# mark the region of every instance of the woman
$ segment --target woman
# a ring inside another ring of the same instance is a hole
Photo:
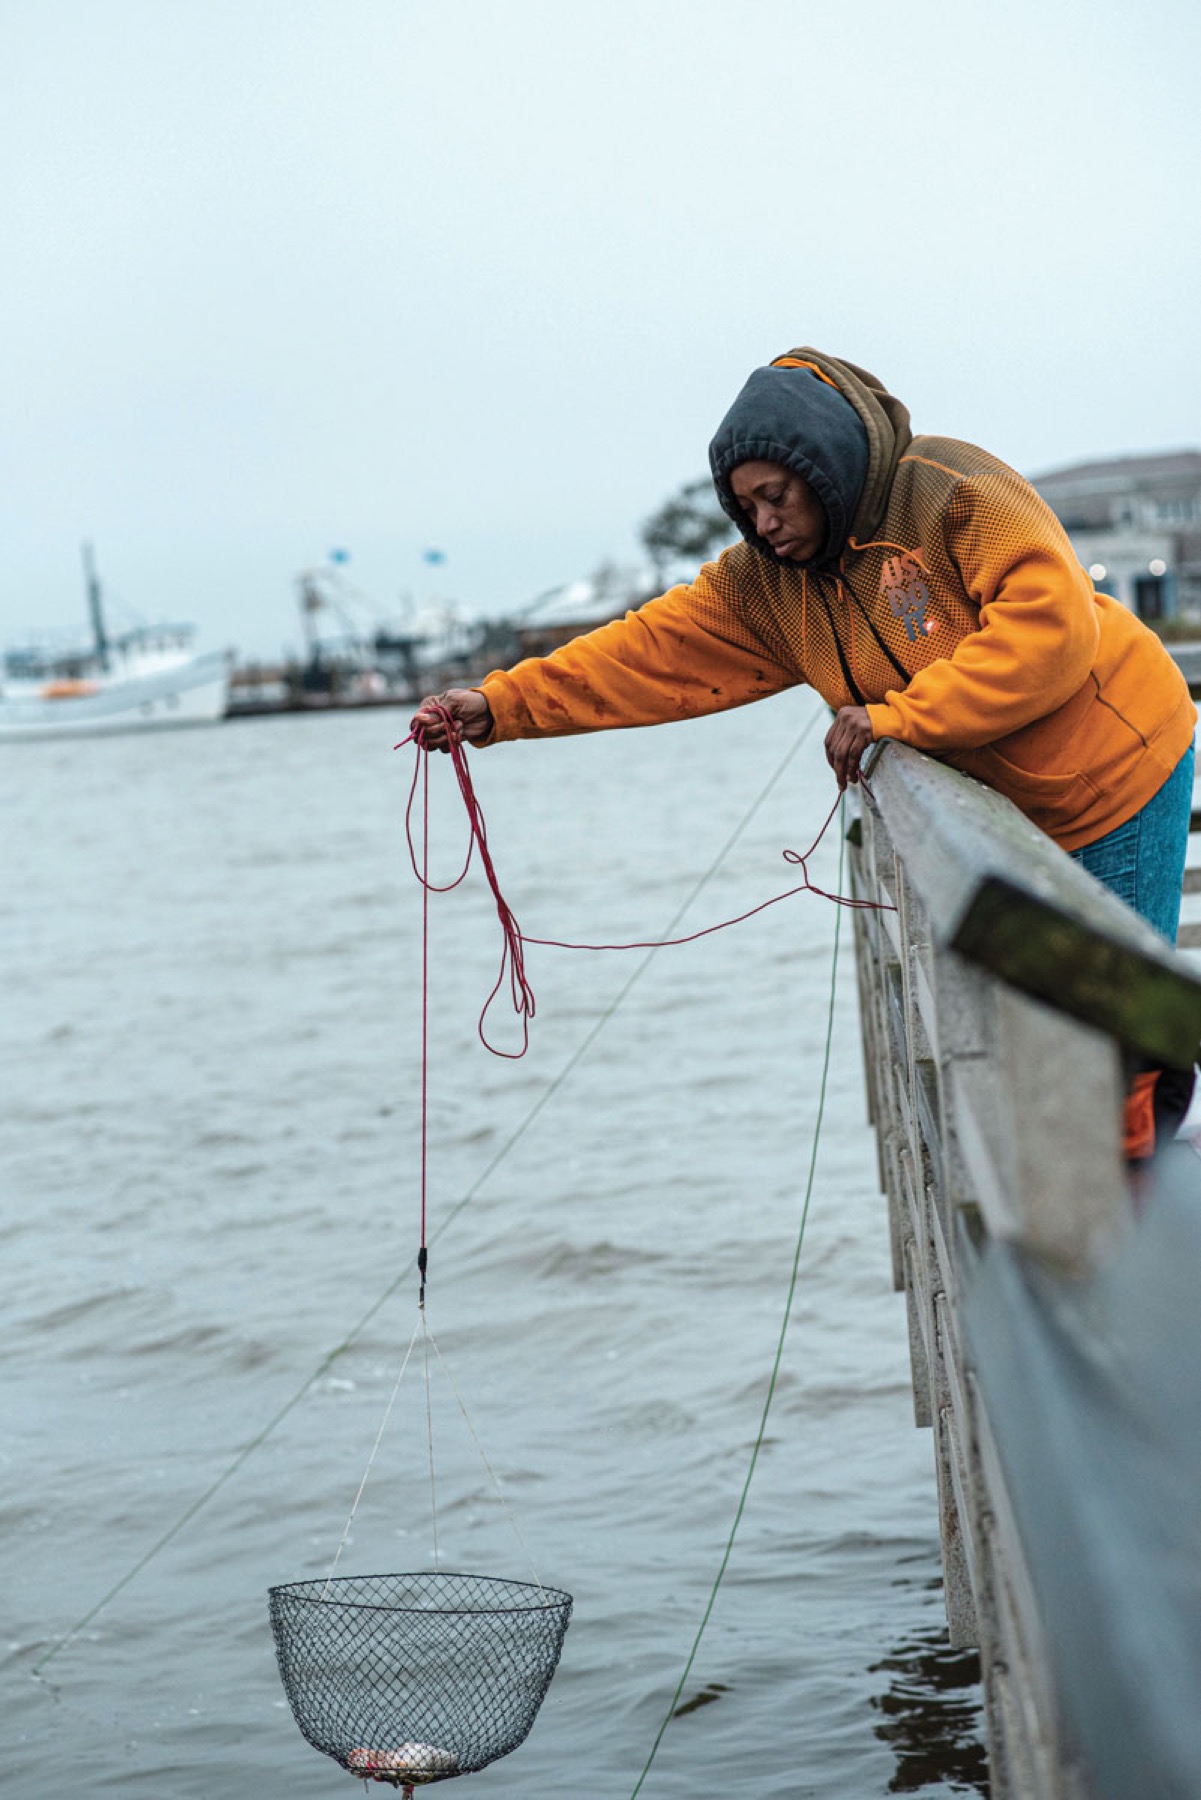
[[[873,740],[891,736],[935,755],[996,788],[1174,942],[1190,813],[1195,710],[1181,674],[1154,634],[1113,598],[1094,591],[1057,519],[1030,484],[976,446],[941,437],[912,436],[907,409],[863,369],[806,347],[753,372],[709,446],[717,496],[744,539],[682,586],[552,653],[488,675],[478,689],[448,691],[439,701],[471,744],[667,722],[734,707],[807,681],[835,711],[825,748],[840,787],[857,780],[862,754]],[[1127,1154],[1145,1156],[1153,1146],[1152,1077],[1144,1078],[1128,1115]],[[445,748],[445,724],[425,700],[412,722],[429,748]]]

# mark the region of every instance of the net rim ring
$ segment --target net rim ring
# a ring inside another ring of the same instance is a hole
[[[311,1578],[270,1587],[267,1592],[271,1600],[285,1597],[294,1604],[309,1606],[335,1606],[347,1611],[374,1612],[398,1615],[481,1617],[561,1612],[573,1608],[573,1597],[564,1591],[537,1583],[521,1582],[504,1577],[483,1576],[459,1571],[428,1570],[400,1573]],[[337,1597],[332,1590],[352,1584],[397,1582],[429,1579],[523,1589],[540,1597],[527,1603],[491,1606],[442,1605],[396,1605],[375,1601],[356,1601]]]

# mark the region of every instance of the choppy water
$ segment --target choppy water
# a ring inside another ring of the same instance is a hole
[[[183,1799],[353,1794],[348,1777],[304,1743],[283,1704],[266,1618],[266,1587],[328,1570],[417,1316],[409,1278],[298,1400],[306,1381],[409,1264],[417,1242],[419,905],[400,830],[410,754],[392,755],[402,715],[380,712],[9,750],[5,758],[3,1260],[5,1293],[0,1780],[15,1800],[72,1788]],[[562,1665],[529,1741],[510,1758],[445,1790],[449,1797],[629,1796],[669,1701],[713,1581],[747,1466],[778,1333],[815,1122],[835,910],[807,897],[695,945],[658,953],[629,986],[639,957],[530,952],[539,1011],[526,1061],[493,1060],[474,1036],[500,947],[486,892],[475,878],[433,911],[430,1324],[530,1551],[513,1532],[446,1384],[433,1380],[441,1565],[557,1583],[577,1600]],[[913,1429],[902,1300],[891,1292],[884,1211],[863,1104],[852,963],[844,925],[832,1080],[797,1297],[769,1434],[728,1574],[684,1697],[643,1791],[647,1795],[872,1797],[983,1792],[977,1699],[968,1665],[945,1650],[930,1437]],[[803,728],[808,740],[680,927],[695,930],[792,883],[779,849],[806,845],[832,798],[811,696],[796,695],[697,725],[500,750],[472,762],[503,887],[527,933],[604,940],[659,935]],[[432,1555],[423,1396],[411,1371],[402,1387],[341,1567],[346,1572],[429,1567]],[[463,833],[443,762],[435,853],[450,871]],[[283,1419],[143,1569],[136,1566],[284,1410]],[[36,1660],[123,1578],[131,1579],[34,1680]],[[832,832],[813,873],[833,886],[838,860]]]

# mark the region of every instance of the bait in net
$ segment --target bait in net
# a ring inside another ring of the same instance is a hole
[[[406,1788],[473,1772],[516,1748],[529,1732],[558,1663],[572,1608],[572,1598],[561,1591],[492,1577],[434,1572],[309,1580],[270,1589],[270,1615],[282,1681],[298,1727],[310,1743],[359,1777]]]

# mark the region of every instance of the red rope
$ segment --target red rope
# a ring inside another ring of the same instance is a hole
[[[667,940],[606,944],[577,943],[526,936],[524,942],[542,946],[568,949],[600,951],[662,948],[687,944],[743,922],[788,899],[807,891],[845,908],[862,910],[896,909],[886,904],[834,894],[820,888],[810,880],[807,864],[821,842],[841,802],[841,793],[837,798],[809,849],[804,854],[786,848],[782,853],[784,860],[801,869],[804,879],[799,885],[758,904],[744,913],[684,936]]]
[[[467,855],[460,873],[444,885],[429,881],[428,867],[419,869],[413,841],[413,812],[419,777],[425,769],[423,831],[428,846],[428,777],[429,755],[415,733],[395,747],[399,749],[414,741],[418,752],[406,810],[406,835],[413,869],[426,894],[449,892],[462,883],[477,852],[495,903],[504,943],[498,977],[484,1004],[477,1027],[481,1042],[495,1055],[515,1060],[527,1054],[529,1039],[529,1023],[535,1013],[535,998],[525,973],[524,938],[501,891],[489,847],[485,821],[473,785],[457,721],[433,702],[445,727],[452,766],[468,818],[469,836]],[[489,1040],[485,1027],[488,1012],[507,981],[513,1010],[522,1023],[521,1047],[514,1051],[501,1050]],[[423,994],[423,1014],[428,1013],[428,997]],[[422,929],[428,945],[428,923]]]
[[[458,723],[446,710],[431,701],[444,726],[452,766],[468,818],[469,844],[463,868],[453,880],[439,886],[429,879],[428,856],[430,755],[416,732],[394,747],[416,743],[417,755],[406,811],[406,834],[413,871],[423,888],[422,1163],[422,1243],[425,1239],[425,1187],[428,1012],[428,894],[449,892],[464,880],[478,851],[501,925],[503,945],[499,975],[481,1011],[477,1029],[482,1043],[495,1055],[519,1060],[529,1048],[529,1023],[535,1014],[535,999],[525,972],[524,949],[525,944],[574,950],[611,951],[646,950],[688,944],[742,922],[806,891],[837,905],[856,910],[897,910],[890,904],[840,895],[820,888],[810,878],[808,866],[840,806],[842,795],[838,795],[811,845],[803,854],[786,848],[782,853],[784,860],[802,870],[802,883],[731,918],[678,938],[602,944],[568,942],[524,935],[502,894],[489,848],[483,814],[474,790]],[[488,1038],[485,1027],[486,1017],[507,979],[514,1011],[522,1022],[522,1046],[516,1051],[499,1050]],[[423,864],[419,866],[414,845],[413,814],[419,779],[423,771]]]
[[[421,1154],[420,1177],[420,1249],[423,1263],[427,1255],[428,1124],[429,1060],[428,1055],[429,1027],[429,908],[430,894],[429,869],[429,755],[424,758],[423,829],[423,852],[420,879],[422,892],[422,989],[421,1026]],[[424,1298],[424,1270],[423,1266],[421,1294]]]

